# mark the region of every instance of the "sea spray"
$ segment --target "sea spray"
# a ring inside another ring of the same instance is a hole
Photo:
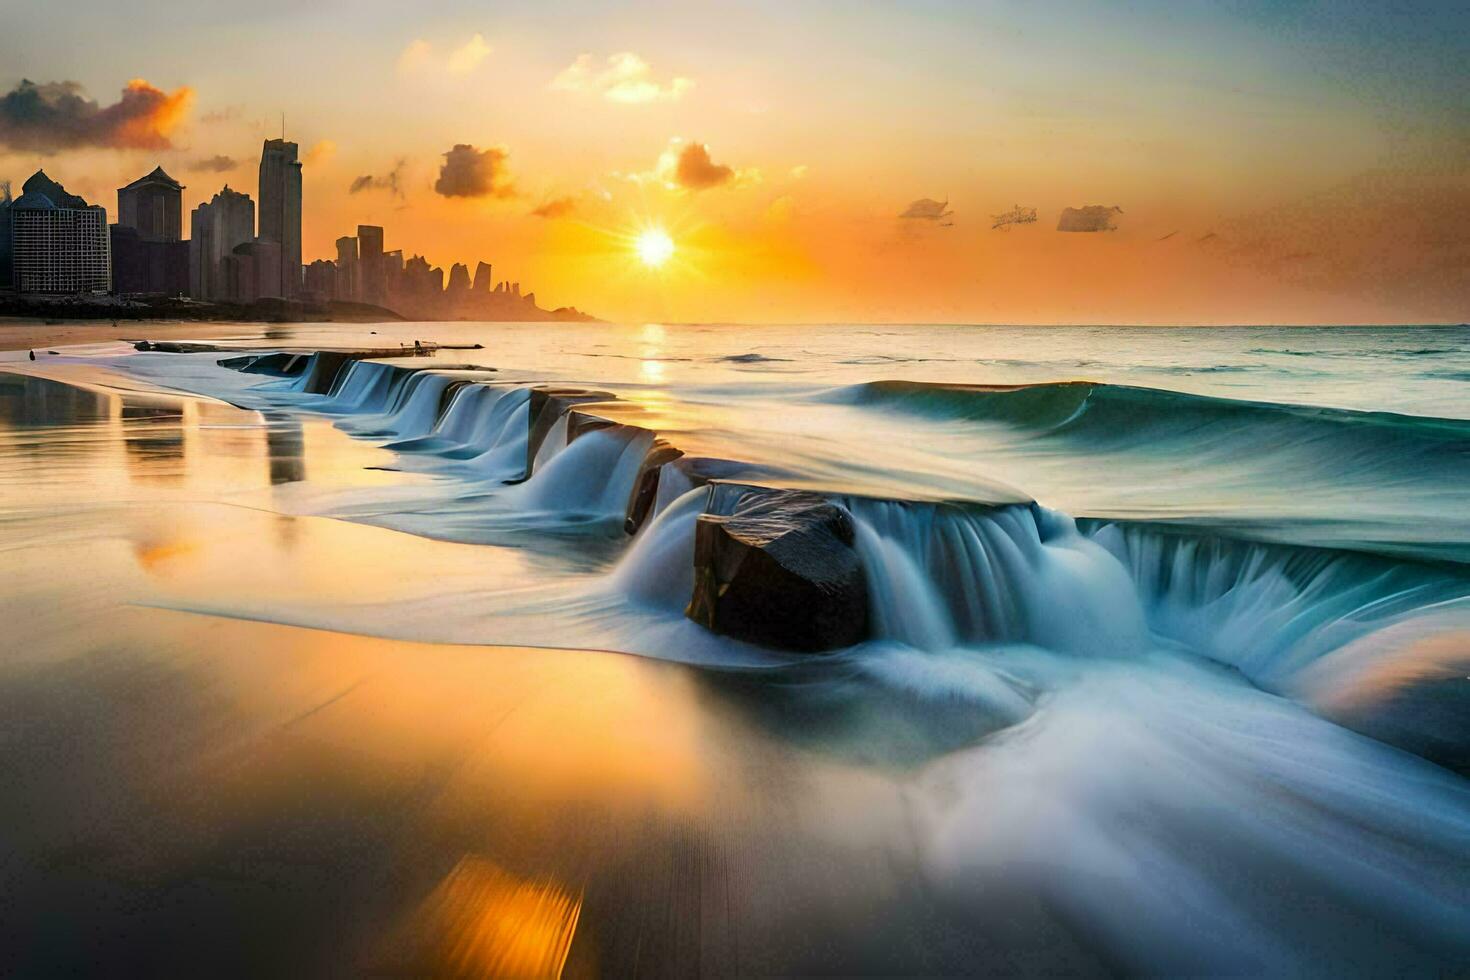
[[[1024,724],[928,764],[909,793],[918,844],[932,887],[981,924],[1000,915],[1018,934],[1045,933],[1054,916],[1070,941],[1085,940],[1112,972],[1382,975],[1425,971],[1467,955],[1464,885],[1470,848],[1470,785],[1457,776],[1316,718],[1296,704],[1259,692],[1234,673],[1164,654],[1139,661],[1092,661]]]
[[[1081,535],[1070,518],[1038,507],[976,508],[858,499],[847,501],[859,528],[858,548],[867,573],[876,622],[881,635],[927,649],[939,649],[956,643],[1029,642],[1072,653],[1122,655],[1144,646],[1146,631],[1137,595],[1121,563],[1105,549]]]
[[[671,610],[682,611],[689,601],[693,586],[694,525],[706,508],[710,495],[709,487],[692,488],[663,508],[656,518],[645,525],[611,575],[610,583],[613,588],[636,600]]]
[[[1346,552],[1236,540],[1226,537],[1107,522],[1092,522],[1090,537],[1119,558],[1133,579],[1153,631],[1239,670],[1257,683],[1279,691],[1288,687],[1294,675],[1324,655],[1374,631],[1470,593],[1470,577],[1453,567],[1396,562]]]
[[[646,430],[623,427],[590,431],[566,445],[566,421],[563,417],[542,445],[530,481],[502,493],[504,498],[527,510],[622,518],[642,459],[653,441],[653,435]]]

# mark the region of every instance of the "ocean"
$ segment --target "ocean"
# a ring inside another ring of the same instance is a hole
[[[0,357],[0,608],[12,631],[0,678],[0,765],[11,789],[0,809],[1,869],[16,915],[0,917],[0,948],[20,949],[18,967],[111,962],[123,973],[197,970],[224,936],[244,950],[223,972],[478,971],[488,955],[508,973],[1403,973],[1470,966],[1470,327],[1088,327],[434,323],[241,326],[227,353],[142,353],[115,341]],[[751,487],[808,490],[846,515],[868,612],[862,642],[807,654],[712,632],[688,618],[701,516],[731,514]],[[444,344],[430,356],[329,363],[311,350]],[[573,413],[543,410],[547,391],[574,394]]]

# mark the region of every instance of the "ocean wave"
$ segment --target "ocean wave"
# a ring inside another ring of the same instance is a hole
[[[789,362],[793,359],[787,358],[773,357],[752,352],[741,354],[724,356],[711,359],[717,362],[742,364],[765,363],[784,363]]]
[[[691,362],[695,359],[691,357],[664,356],[648,357],[640,355],[613,353],[593,353],[585,351],[563,350],[561,354],[595,358],[605,358],[625,360],[634,360],[646,362]]]
[[[1466,353],[1466,347],[1415,347],[1393,348],[1370,348],[1352,351],[1314,350],[1306,350],[1283,348],[1249,348],[1245,353],[1307,357],[1367,357],[1374,358],[1384,356],[1429,356]]]
[[[1176,375],[1210,374],[1221,373],[1244,373],[1259,370],[1257,366],[1241,365],[1171,365],[1165,366],[1150,367],[1142,370],[1152,373]]]
[[[1358,449],[1382,446],[1398,454],[1415,447],[1470,465],[1470,420],[1361,411],[1319,406],[1239,400],[1160,389],[1083,381],[1014,385],[968,385],[887,380],[837,390],[834,400],[894,409],[935,418],[1002,423],[1037,435],[1086,439],[1102,446],[1146,439],[1196,437],[1206,432],[1233,432],[1280,437],[1287,434],[1314,440],[1336,437],[1359,440]]]

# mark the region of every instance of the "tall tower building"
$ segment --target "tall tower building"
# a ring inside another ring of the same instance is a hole
[[[359,239],[349,236],[343,236],[336,240],[337,258],[336,262],[338,273],[338,298],[346,300],[358,300],[361,296],[361,269],[359,261]]]
[[[302,272],[301,260],[302,216],[302,164],[297,160],[298,145],[282,138],[264,141],[259,171],[259,240],[280,244],[281,286],[285,298],[295,297],[300,291]]]
[[[386,272],[383,260],[384,231],[380,226],[359,225],[357,237],[359,254],[357,298],[364,302],[382,306],[386,301]]]
[[[136,230],[143,241],[177,242],[182,240],[182,191],[184,187],[159,168],[118,190],[118,224]]]
[[[11,199],[9,181],[0,181],[0,289],[10,289],[12,284],[12,259],[11,252],[12,244]]]
[[[226,185],[210,202],[196,207],[192,213],[190,247],[190,295],[199,299],[224,299],[226,289],[220,272],[221,264],[238,246],[253,240],[255,229],[255,204],[249,196],[233,190]]]

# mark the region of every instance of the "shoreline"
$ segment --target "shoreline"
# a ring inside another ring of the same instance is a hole
[[[237,337],[244,339],[259,339],[267,324],[243,322],[223,324],[204,321],[172,320],[138,320],[118,321],[115,325],[109,321],[80,319],[54,323],[27,317],[0,317],[0,351],[41,351],[48,348],[131,340],[126,334],[149,334],[149,339],[170,340],[213,340]]]

